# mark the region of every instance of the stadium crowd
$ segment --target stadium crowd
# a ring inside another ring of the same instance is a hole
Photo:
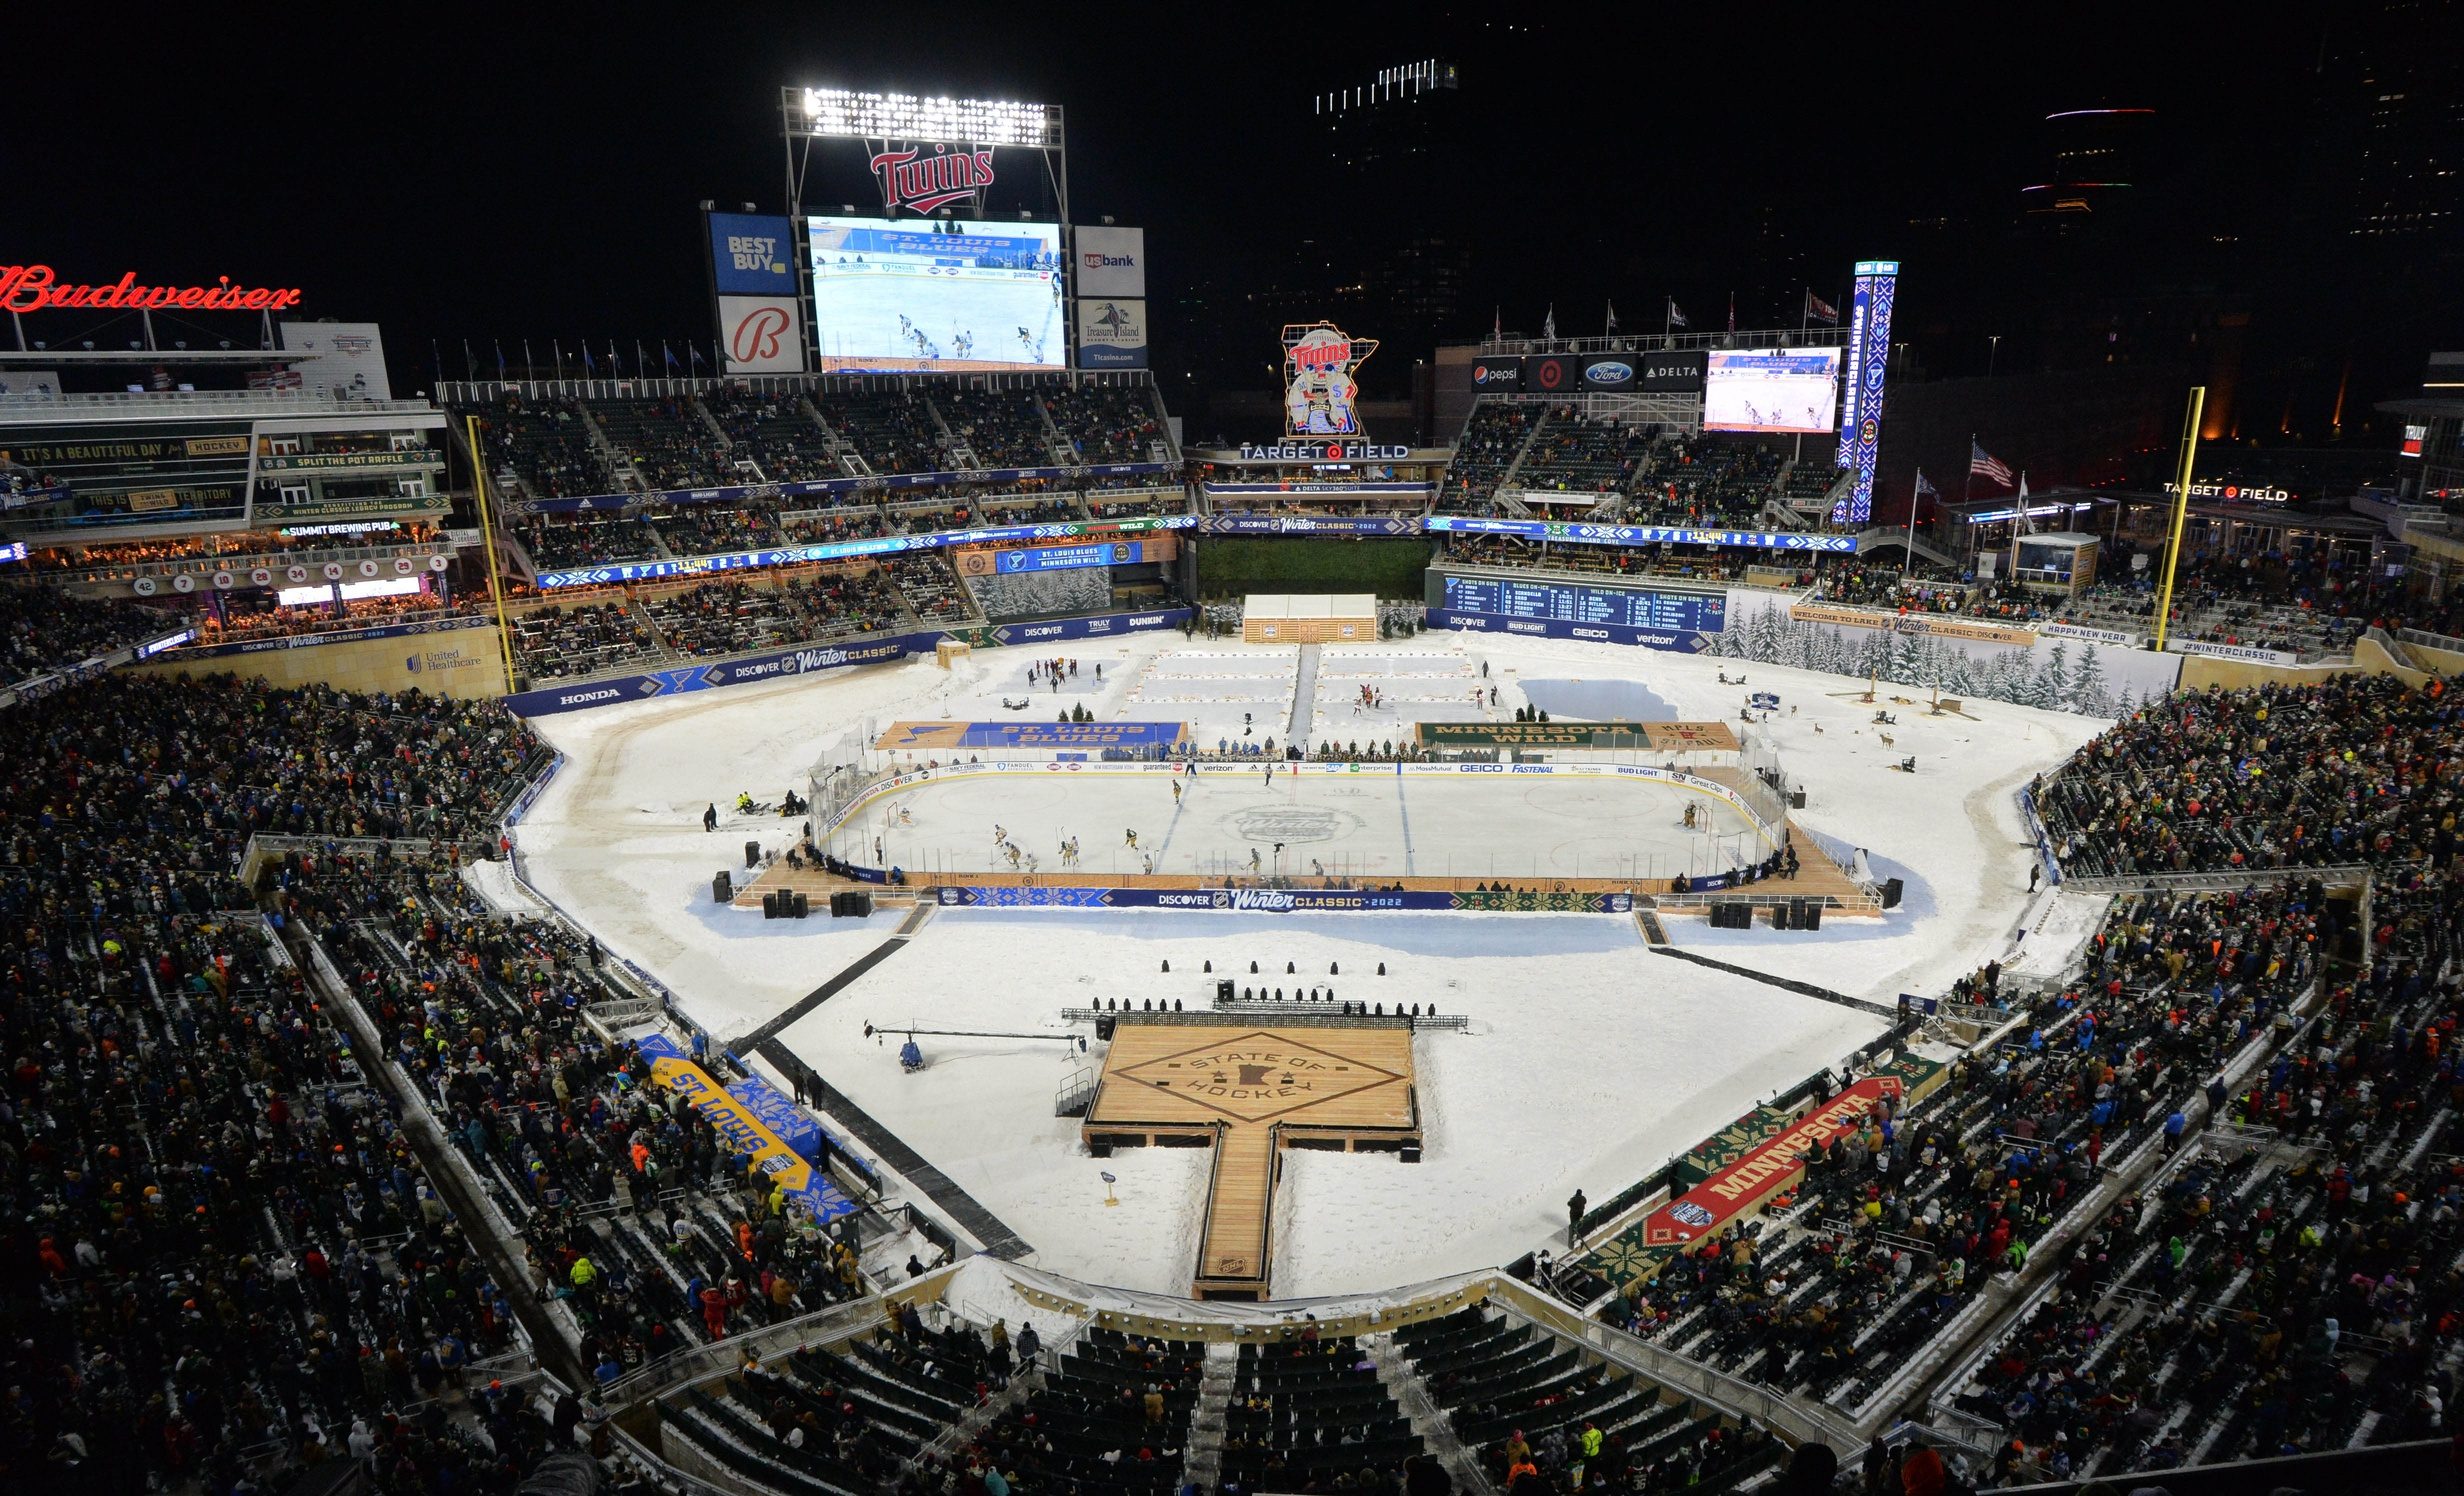
[[[181,626],[177,615],[140,603],[78,597],[44,585],[0,586],[0,686],[16,684],[173,633]]]
[[[512,1489],[516,1440],[509,1422],[496,1443],[445,1423],[432,1396],[451,1371],[516,1343],[506,1301],[424,1178],[402,1132],[231,870],[251,833],[471,837],[491,830],[494,812],[538,759],[536,742],[500,712],[416,695],[356,697],[328,690],[278,691],[247,682],[106,679],[15,707],[0,727],[19,748],[20,770],[0,794],[1,896],[27,933],[9,959],[0,1040],[13,1062],[0,1169],[12,1272],[0,1288],[11,1471],[56,1489],[110,1491],[195,1484],[217,1491],[328,1452],[358,1456],[386,1490]]]

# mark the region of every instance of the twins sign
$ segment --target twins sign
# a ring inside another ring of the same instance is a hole
[[[1291,435],[1354,435],[1360,431],[1356,370],[1379,348],[1379,339],[1355,339],[1328,322],[1306,325],[1287,325],[1283,330],[1287,431]]]

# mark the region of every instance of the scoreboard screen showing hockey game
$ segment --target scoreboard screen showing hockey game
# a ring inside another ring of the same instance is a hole
[[[1711,350],[1707,361],[1703,429],[1746,432],[1826,434],[1834,429],[1840,352],[1837,348],[1786,348],[1769,350]]]
[[[1532,583],[1501,579],[1447,575],[1444,579],[1444,605],[1448,610],[1520,619],[1617,626],[1663,632],[1721,632],[1725,627],[1725,596],[1721,594],[1678,593],[1583,585]]]
[[[807,219],[816,342],[823,371],[930,370],[953,372],[1064,368],[1067,362],[1066,307],[1059,225],[1052,223],[817,217]]]

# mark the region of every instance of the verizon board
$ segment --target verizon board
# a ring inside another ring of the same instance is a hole
[[[807,254],[811,271],[814,338],[823,371],[987,371],[1061,368],[1067,363],[1066,304],[1059,224],[1044,222],[967,223],[958,221],[817,216],[807,219]]]
[[[1838,392],[1839,350],[1835,348],[1785,348],[1770,350],[1713,350],[1707,356],[1703,429],[1738,432],[1828,434],[1833,428]]]

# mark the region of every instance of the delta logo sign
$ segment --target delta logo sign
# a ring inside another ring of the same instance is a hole
[[[888,150],[873,156],[869,162],[882,190],[885,209],[892,214],[902,208],[923,216],[955,202],[972,197],[995,182],[992,149],[950,151],[946,146],[935,146],[931,156],[914,149]]]
[[[1357,369],[1381,346],[1379,340],[1352,337],[1328,322],[1287,325],[1283,330],[1287,431],[1290,435],[1350,435],[1359,433]]]
[[[286,310],[297,305],[304,294],[298,289],[247,287],[221,275],[215,284],[180,287],[138,285],[135,271],[127,272],[116,281],[97,284],[62,284],[51,266],[42,264],[0,265],[0,308],[19,314],[55,309],[103,309],[148,310],[173,309],[262,311]]]

